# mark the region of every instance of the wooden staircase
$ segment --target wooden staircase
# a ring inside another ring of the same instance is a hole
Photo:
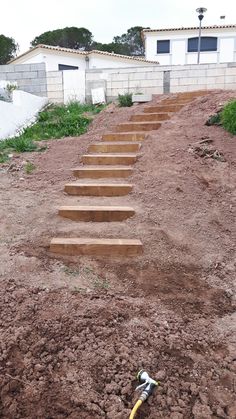
[[[88,154],[82,156],[83,166],[72,169],[74,175],[79,181],[66,184],[64,190],[69,196],[91,197],[91,203],[97,197],[112,197],[125,196],[131,192],[133,188],[132,184],[119,181],[132,175],[133,171],[132,167],[139,157],[140,150],[148,132],[160,129],[162,121],[170,119],[172,114],[178,111],[195,98],[207,92],[188,92],[181,94],[177,94],[176,98],[163,100],[160,104],[147,106],[142,114],[133,115],[129,122],[120,124],[114,128],[113,132],[102,135],[101,142],[92,144],[88,148]],[[50,246],[50,252],[73,256],[83,255],[94,256],[104,256],[127,257],[140,255],[144,249],[141,240],[129,238],[108,238],[78,237],[72,238],[62,237],[52,239]],[[95,223],[100,222],[110,223],[123,221],[135,216],[135,209],[127,206],[101,205],[69,205],[60,207],[57,213],[62,217],[77,222]],[[107,178],[115,180],[107,182]],[[91,236],[93,231],[91,226]]]

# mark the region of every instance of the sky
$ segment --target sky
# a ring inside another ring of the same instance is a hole
[[[120,35],[126,32],[131,26],[138,26],[149,27],[153,29],[168,27],[198,26],[198,21],[196,8],[201,7],[207,8],[203,23],[205,25],[236,24],[236,4],[235,0],[226,0],[222,1],[212,0],[95,0],[40,0],[36,1],[28,0],[11,0],[9,2],[2,0],[1,11],[0,34],[7,36],[13,37],[20,47],[20,53],[25,52],[30,46],[30,42],[37,36],[46,31],[61,28],[68,26],[84,27],[90,30],[93,34],[96,41],[106,43],[111,42],[114,36]],[[226,15],[225,21],[220,19],[220,15]]]

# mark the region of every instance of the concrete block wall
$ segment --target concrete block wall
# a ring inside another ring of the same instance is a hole
[[[61,71],[49,71],[51,72],[47,72],[47,89],[49,102],[58,103],[64,103],[64,89],[63,76],[63,72]]]
[[[164,66],[150,66],[146,67],[106,69],[99,70],[95,69],[86,71],[86,97],[88,101],[91,97],[91,88],[102,87],[106,89],[107,101],[117,99],[118,94],[123,94],[127,92],[132,93],[148,93],[157,94],[182,92],[199,90],[226,89],[236,89],[236,63],[225,63],[223,64],[212,64]]]
[[[0,80],[9,81],[9,83],[16,81],[20,90],[39,96],[47,97],[47,88],[46,71],[46,67],[44,63],[36,64],[4,65],[0,65]]]
[[[174,93],[177,92],[182,92],[198,90],[225,89],[227,90],[236,89],[236,63],[230,63],[230,67],[228,63],[221,64],[211,64],[191,65],[179,68],[174,68],[170,73],[170,92]]]

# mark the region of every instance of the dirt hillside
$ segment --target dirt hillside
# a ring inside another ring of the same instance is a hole
[[[68,203],[91,203],[91,198],[68,198],[63,191],[64,183],[73,180],[70,169],[79,165],[81,156],[93,142],[99,141],[101,134],[109,132],[118,122],[126,122],[132,114],[142,112],[144,105],[137,105],[128,109],[116,108],[113,104],[95,118],[87,134],[77,138],[49,141],[46,152],[15,155],[9,164],[0,165],[0,281],[1,316],[0,321],[0,380],[1,394],[0,417],[8,419],[58,419],[63,418],[78,419],[128,419],[130,410],[137,399],[135,375],[142,367],[160,382],[160,386],[140,410],[137,419],[193,419],[236,418],[236,216],[236,138],[217,126],[206,126],[205,121],[236,93],[215,91],[188,104],[170,119],[164,122],[159,130],[151,133],[144,142],[130,182],[134,184],[134,189],[130,196],[111,198],[112,205],[133,205],[137,213],[133,218],[121,223],[77,223],[58,217],[57,208]],[[142,239],[145,254],[134,259],[56,257],[48,252],[51,237],[87,237],[92,228],[94,237],[117,237]],[[37,168],[30,174],[26,174],[24,169],[26,160],[32,162]],[[157,103],[167,96],[156,96],[152,103]],[[105,198],[94,198],[95,204],[102,204]]]

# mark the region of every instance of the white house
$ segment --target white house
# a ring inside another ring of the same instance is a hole
[[[10,64],[21,64],[44,63],[46,64],[46,71],[80,70],[106,68],[119,68],[141,66],[158,64],[157,60],[151,61],[138,57],[134,57],[95,50],[89,51],[89,52],[55,46],[41,45],[37,45],[37,46],[22,54],[10,61]]]
[[[157,61],[162,65],[174,65],[197,64],[198,37],[199,33],[198,27],[181,27],[183,28],[163,29],[147,29],[143,30],[143,36],[145,44],[145,54],[146,60]],[[228,25],[218,26],[207,26],[202,28],[200,63],[217,63],[236,62],[236,25]]]

